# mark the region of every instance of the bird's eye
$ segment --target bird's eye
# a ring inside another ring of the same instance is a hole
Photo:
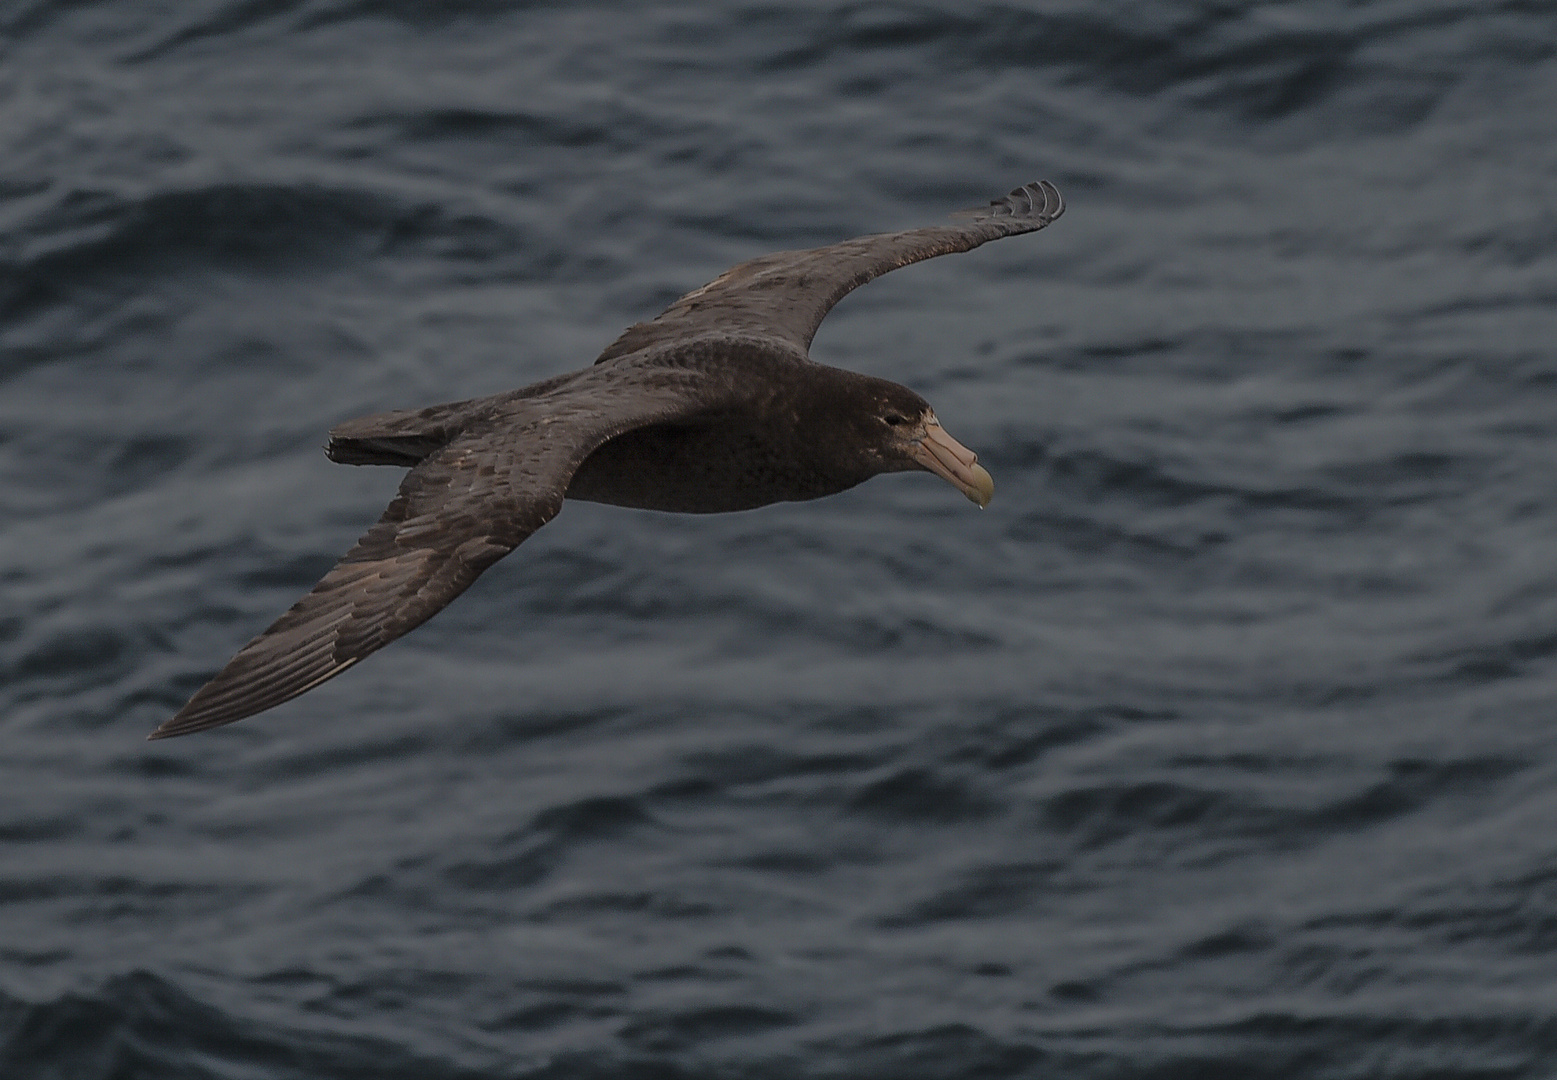
[[[903,425],[909,423],[908,418],[896,413],[889,413],[883,416],[884,422],[894,427]]]

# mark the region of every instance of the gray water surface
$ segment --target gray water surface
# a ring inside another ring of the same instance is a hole
[[[1545,1077],[1557,1072],[1557,211],[1557,8],[1545,3],[554,3],[235,0],[128,3],[0,2],[0,1074],[9,1080],[946,1077]],[[982,515],[932,476],[886,476],[829,501],[687,518],[575,503],[426,627],[298,701],[221,731],[148,745],[142,738],[334,563],[392,496],[400,470],[339,468],[319,452],[331,424],[369,412],[488,394],[587,364],[621,330],[745,257],[923,223],[1045,176],[1070,207],[1052,229],[893,273],[843,301],[817,335],[814,357],[911,385],[995,474],[996,500]]]

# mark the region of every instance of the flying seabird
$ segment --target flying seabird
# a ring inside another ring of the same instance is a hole
[[[149,738],[183,735],[252,716],[312,689],[424,622],[559,512],[565,498],[673,512],[725,512],[837,494],[879,473],[926,470],[948,481],[982,508],[992,497],[993,481],[974,455],[946,432],[925,399],[900,384],[812,362],[807,349],[823,317],[847,293],[884,273],[931,257],[970,250],[988,241],[1042,229],[1061,215],[1064,204],[1054,185],[1040,180],[938,226],[861,237],[818,248],[774,253],[745,262],[676,301],[661,316],[628,328],[590,367],[493,396],[348,420],[331,431],[326,453],[334,462],[411,467],[383,516],[309,593],[249,644]]]

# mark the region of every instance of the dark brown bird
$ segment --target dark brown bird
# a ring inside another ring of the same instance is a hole
[[[817,364],[807,355],[822,318],[847,293],[885,272],[935,256],[969,250],[991,240],[1042,229],[1062,214],[1064,202],[1052,184],[1040,180],[939,226],[862,237],[819,248],[770,254],[741,264],[674,303],[656,319],[629,327],[590,367],[495,396],[350,420],[333,429],[326,452],[337,463],[410,466],[410,470],[383,516],[309,593],[243,649],[151,738],[188,734],[251,716],[312,689],[428,619],[559,512],[565,498],[674,512],[713,513],[832,495],[885,472],[927,470],[945,479],[982,507],[992,498],[993,481],[971,452],[944,431],[925,399],[899,384]]]

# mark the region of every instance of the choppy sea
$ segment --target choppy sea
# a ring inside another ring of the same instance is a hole
[[[1084,2],[502,2],[498,0],[0,1],[0,1074],[10,1080],[749,1080],[875,1078],[1533,1078],[1557,1075],[1557,9],[1543,0]],[[901,270],[846,298],[820,330],[813,356],[913,386],[996,476],[986,513],[931,476],[889,475],[828,501],[689,518],[575,503],[432,622],[327,686],[235,727],[155,744],[142,738],[329,567],[393,495],[400,470],[332,466],[319,447],[340,419],[500,391],[587,364],[622,329],[745,257],[926,223],[1042,176],[1066,193],[1067,216],[1047,231]]]

